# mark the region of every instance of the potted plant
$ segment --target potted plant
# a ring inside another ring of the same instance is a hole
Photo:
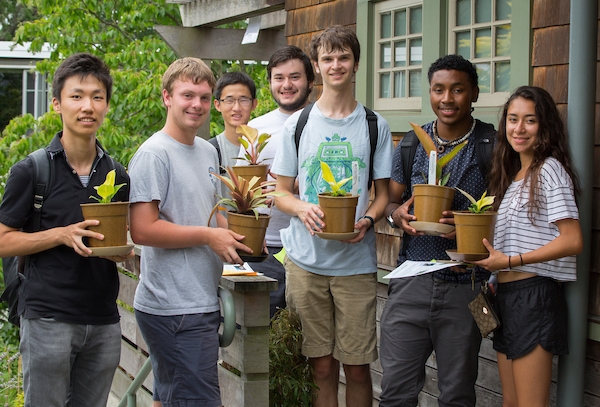
[[[250,181],[255,176],[259,177],[260,183],[267,180],[268,164],[260,164],[265,160],[259,160],[259,156],[270,140],[270,134],[265,133],[259,134],[257,129],[246,125],[241,125],[236,128],[236,132],[242,135],[238,138],[245,151],[243,157],[237,157],[237,159],[244,160],[249,164],[244,166],[234,166],[233,169],[236,175],[241,176]]]
[[[249,181],[243,177],[235,174],[233,168],[227,166],[226,171],[228,177],[213,173],[228,188],[230,197],[220,197],[209,217],[209,222],[219,209],[227,210],[228,228],[236,233],[246,236],[241,242],[253,250],[253,255],[239,251],[240,257],[246,261],[258,261],[267,257],[263,253],[263,246],[266,229],[269,223],[270,215],[259,213],[258,209],[269,207],[268,200],[273,196],[280,196],[284,194],[277,192],[271,192],[267,195],[263,193],[262,187],[275,185],[274,181],[261,186],[259,178],[255,176]]]
[[[325,226],[322,233],[317,234],[319,237],[340,240],[345,240],[350,239],[357,234],[354,230],[356,212],[356,208],[358,201],[358,195],[353,195],[346,192],[343,187],[346,183],[352,180],[352,177],[343,178],[339,181],[336,180],[328,164],[321,160],[320,164],[323,180],[329,185],[329,192],[319,193],[318,198],[319,205],[324,214],[324,218]]]
[[[485,238],[491,241],[493,237],[497,215],[497,212],[491,210],[495,197],[493,196],[487,196],[487,190],[479,200],[475,200],[469,193],[458,188],[455,188],[470,200],[471,204],[466,211],[453,211],[454,216],[456,231],[457,248],[456,252],[460,254],[480,254],[487,258],[488,251],[481,241]]]
[[[120,248],[108,253],[103,253],[98,255],[118,255],[118,252],[128,253],[132,246],[127,244],[127,227],[129,202],[111,202],[113,198],[119,190],[124,184],[115,185],[116,171],[115,168],[107,173],[106,178],[103,184],[95,187],[98,197],[92,195],[89,199],[95,199],[97,203],[80,204],[84,220],[94,219],[99,220],[99,224],[95,226],[90,226],[88,229],[105,235],[103,240],[92,238],[88,238],[87,245],[91,248]]]
[[[467,140],[453,148],[449,153],[438,159],[434,142],[426,132],[418,125],[414,123],[410,123],[411,126],[430,159],[429,172],[424,184],[417,184],[413,186],[414,206],[414,214],[418,220],[410,223],[416,229],[426,233],[436,235],[442,233],[448,233],[455,229],[450,225],[439,224],[439,220],[442,216],[442,212],[450,210],[453,202],[455,190],[446,186],[449,179],[450,173],[443,174],[443,167],[455,157],[458,153],[468,142]]]

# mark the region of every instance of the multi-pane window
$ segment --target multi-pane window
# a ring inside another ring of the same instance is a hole
[[[377,47],[376,86],[378,99],[404,99],[420,97],[422,92],[423,23],[423,12],[422,5],[413,3],[409,5],[390,9],[381,8],[377,9]]]
[[[474,63],[478,71],[480,92],[490,94],[510,91],[511,47],[511,0],[456,0],[450,2],[450,49]]]

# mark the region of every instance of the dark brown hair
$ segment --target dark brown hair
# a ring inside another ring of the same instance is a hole
[[[530,86],[522,86],[515,90],[504,105],[502,115],[497,133],[490,178],[489,195],[496,197],[494,207],[498,207],[508,188],[521,168],[519,154],[513,150],[507,139],[506,132],[507,113],[511,103],[517,98],[521,98],[532,101],[535,105],[535,112],[539,127],[537,135],[537,143],[533,149],[533,160],[525,175],[524,179],[529,181],[530,189],[530,195],[528,213],[529,219],[533,222],[534,214],[539,212],[539,185],[540,171],[546,158],[553,157],[561,163],[573,182],[575,194],[580,192],[579,182],[576,172],[572,166],[566,130],[552,97],[542,88]]]
[[[321,48],[327,52],[340,51],[348,49],[352,51],[354,58],[354,62],[358,64],[360,57],[360,45],[356,34],[349,28],[339,25],[335,25],[330,27],[313,37],[310,44],[310,57],[314,62],[318,61],[318,53]]]

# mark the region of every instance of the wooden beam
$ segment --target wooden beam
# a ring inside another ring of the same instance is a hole
[[[184,27],[206,26],[216,26],[227,23],[239,21],[251,17],[285,9],[285,0],[198,0],[194,1],[178,0],[171,0],[170,3],[175,3],[180,5],[180,12],[182,19],[182,23]]]
[[[208,60],[244,60],[267,61],[275,51],[287,45],[283,30],[268,29],[260,31],[257,43],[241,45],[245,30],[199,27],[159,26],[154,26],[157,32],[174,51],[180,57],[190,56]]]

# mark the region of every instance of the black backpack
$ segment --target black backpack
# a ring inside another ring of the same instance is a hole
[[[378,139],[378,135],[377,116],[373,111],[366,107],[364,107],[369,128],[370,144],[370,161],[368,185],[370,189],[373,178],[373,161]],[[301,113],[296,126],[295,135],[295,142],[297,155],[298,155],[299,145],[302,132],[307,123],[309,114],[314,104],[315,103],[310,103],[305,107]]]
[[[27,262],[30,260],[30,256],[15,256],[2,259],[4,283],[5,289],[0,298],[3,301],[7,302],[9,311],[8,321],[15,325],[19,326],[20,319],[18,313],[18,297]],[[47,152],[44,148],[40,148],[29,155],[32,159],[34,170],[34,182],[35,188],[32,212],[33,220],[33,227],[32,232],[40,231],[41,211],[45,197],[52,186],[54,175],[54,168],[50,164],[50,160]]]
[[[54,181],[54,167],[46,149],[41,148],[28,155],[32,159],[34,170],[34,174],[33,183],[35,186],[32,214],[32,221],[33,227],[31,232],[35,232],[40,230],[41,218],[41,212],[44,200],[51,188]],[[9,313],[8,320],[19,328],[20,320],[18,312],[18,304],[20,288],[25,276],[26,267],[30,260],[30,256],[13,256],[15,257],[2,258],[3,274],[5,289],[0,298],[0,300],[8,304]],[[113,158],[108,155],[107,156],[113,168],[118,168],[119,176],[124,177],[125,170],[121,165],[117,165]]]

